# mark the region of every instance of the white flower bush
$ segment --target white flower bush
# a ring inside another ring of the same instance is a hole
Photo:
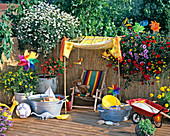
[[[56,47],[56,44],[65,36],[70,38],[74,38],[75,37],[80,33],[78,29],[79,21],[78,23],[78,18],[75,18],[69,14],[66,13],[62,11],[54,5],[50,5],[47,3],[43,2],[39,2],[39,4],[37,5],[30,6],[28,9],[24,8],[23,12],[25,16],[21,20],[18,25],[18,35],[19,47],[22,51],[23,50],[27,48],[41,52],[45,55],[46,54],[50,52],[53,47]]]

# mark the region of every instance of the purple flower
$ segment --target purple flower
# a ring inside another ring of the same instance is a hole
[[[144,56],[147,60],[148,58],[147,54],[144,54]]]
[[[133,57],[132,53],[133,52],[129,51],[129,54]]]
[[[0,136],[5,136],[5,134],[1,134]]]
[[[3,130],[7,130],[7,128],[5,127],[0,128]]]
[[[143,56],[143,52],[142,51],[141,56]]]
[[[145,54],[149,52],[148,51],[146,48],[144,51]]]
[[[132,35],[132,33],[129,34]]]
[[[138,36],[139,39],[142,37]]]
[[[146,49],[146,45],[143,45],[143,49]]]
[[[3,123],[1,123],[0,126],[5,126],[5,124]]]
[[[127,54],[123,53],[123,57],[127,56],[125,55]]]
[[[137,53],[134,53],[134,56],[137,56]]]
[[[135,60],[138,60],[140,58],[136,56],[135,55]]]
[[[143,45],[140,45],[141,48]]]
[[[131,41],[132,43],[134,42],[132,41]]]

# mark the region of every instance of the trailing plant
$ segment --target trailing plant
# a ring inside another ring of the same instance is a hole
[[[23,12],[24,16],[20,21],[18,25],[18,33],[19,49],[24,50],[27,48],[33,50],[37,51],[35,52],[40,52],[44,55],[45,55],[51,52],[51,51],[61,39],[65,36],[71,38],[76,37],[79,32],[77,28],[78,24],[78,19],[76,19],[72,16],[62,11],[54,5],[50,5],[44,2],[40,2],[36,5],[31,6],[27,9],[23,7]]]
[[[14,71],[10,71],[2,74],[1,78],[0,76],[0,81],[1,87],[4,92],[5,93],[9,95],[9,94],[13,94],[14,92],[21,93],[25,93],[25,94],[33,92],[34,93],[36,92],[38,81],[38,75],[37,77],[34,70],[30,69],[27,71],[24,70],[24,67],[23,67],[18,70]]]
[[[4,134],[7,129],[8,129],[12,126],[13,122],[13,121],[7,119],[9,118],[3,115],[5,114],[3,113],[8,112],[8,114],[12,114],[8,111],[6,110],[8,109],[0,107],[0,123],[1,121],[0,126],[0,134],[1,136],[5,136],[5,134]]]
[[[148,119],[144,119],[146,120],[140,120],[139,125],[138,123],[140,130],[140,134],[144,135],[145,136],[146,135],[153,136],[155,133],[156,128],[152,127],[154,126],[152,125],[150,120]]]
[[[6,15],[2,15],[2,22],[0,22],[0,55],[1,63],[3,63],[2,56],[2,54],[3,52],[8,60],[12,52],[13,46],[12,48],[12,44],[13,42],[11,37],[12,33],[12,32],[11,28],[10,23],[8,20],[8,17]]]
[[[152,25],[151,27],[155,32],[153,33],[143,31],[143,29],[144,28],[137,23],[134,27],[129,27],[129,33],[126,37],[122,39],[120,43],[122,52],[122,61],[120,64],[120,75],[125,79],[127,79],[125,83],[125,88],[129,86],[131,81],[136,80],[136,81],[140,81],[142,85],[149,83],[150,85],[150,80],[151,76],[155,76],[158,75],[163,72],[166,72],[169,64],[169,58],[170,44],[169,39],[158,33],[155,31],[159,31],[159,25],[156,27],[152,28]],[[118,58],[117,60],[114,56],[110,55],[108,59],[113,61],[113,64],[117,64]],[[114,70],[117,71],[119,67],[115,67]],[[140,30],[142,30],[143,32],[141,34]],[[151,22],[156,25],[155,22]],[[135,33],[134,29],[136,29]]]
[[[64,72],[64,62],[62,61],[54,55],[55,56],[53,56],[47,61],[40,66],[42,68],[41,70],[43,74],[47,74],[45,75],[51,77],[53,76],[57,76],[58,75],[63,76]],[[71,65],[69,66],[67,63],[66,68],[67,70],[69,67],[71,68],[72,66]],[[68,71],[65,72],[68,73]]]

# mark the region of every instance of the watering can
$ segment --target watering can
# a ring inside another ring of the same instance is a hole
[[[18,101],[14,100],[12,105],[11,108],[5,104],[1,103],[0,102],[0,106],[3,106],[7,108],[8,109],[7,111],[3,113],[4,116],[8,117],[9,120],[12,120],[12,116],[13,110],[14,112],[15,106],[17,106],[19,104]],[[11,114],[9,115],[8,116],[8,112],[7,112],[8,110]],[[4,109],[0,109],[0,111],[2,110]]]

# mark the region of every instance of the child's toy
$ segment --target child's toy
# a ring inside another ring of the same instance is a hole
[[[0,103],[0,106],[2,106],[6,107],[11,114],[9,115],[8,116],[8,112],[5,112],[3,115],[7,117],[9,117],[7,118],[11,120],[12,118],[12,114],[15,108],[15,106],[17,106],[19,104],[18,101],[14,100],[13,102],[13,106],[12,104],[11,108],[9,107],[5,104]],[[0,111],[2,110],[1,108]]]
[[[30,116],[31,112],[31,108],[30,107],[27,103],[21,103],[17,106],[16,111],[17,116],[19,116],[21,118],[28,118],[26,117]]]
[[[48,112],[45,112],[41,114],[40,115],[34,112],[32,112],[31,115],[33,115],[33,114],[37,116],[38,117],[40,117],[40,119],[44,120],[45,118],[46,120],[50,118],[54,118],[56,116],[54,116]]]
[[[132,114],[132,120],[135,124],[139,123],[139,122],[141,119],[141,115],[151,117],[151,121],[154,123],[157,128],[160,128],[162,125],[163,120],[163,116],[170,118],[170,116],[164,113],[168,113],[169,111],[170,110],[163,107],[162,106],[155,103],[146,99],[138,98],[139,99],[135,99],[127,100],[126,103],[127,103],[131,106],[132,106],[135,111],[137,111]],[[160,127],[159,125],[158,127],[154,119],[155,117],[159,117],[157,116],[161,117]]]
[[[83,83],[82,79],[78,79],[80,80],[73,81],[73,83],[75,86],[75,92],[77,93],[89,95],[90,93],[89,94],[88,89],[91,87],[88,85],[83,85]]]

